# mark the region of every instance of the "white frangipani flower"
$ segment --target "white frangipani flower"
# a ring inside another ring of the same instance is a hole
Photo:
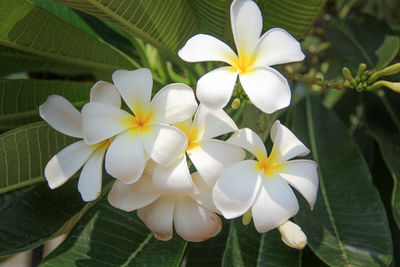
[[[209,107],[218,108],[224,107],[228,103],[231,96],[238,76],[244,90],[253,104],[265,113],[272,113],[289,105],[291,97],[290,87],[286,79],[278,71],[268,66],[304,60],[304,55],[301,50],[299,42],[283,29],[279,28],[272,28],[260,37],[263,25],[261,13],[255,2],[248,0],[236,0],[232,2],[230,11],[232,31],[238,55],[227,45],[215,37],[204,34],[199,34],[190,38],[178,54],[183,60],[190,62],[215,61],[221,61],[231,65],[218,68],[206,74],[199,79],[196,91],[198,99]]]
[[[57,188],[67,181],[83,166],[79,179],[78,185],[78,189],[84,201],[91,201],[97,198],[101,192],[102,180],[102,171],[104,154],[111,142],[107,139],[90,145],[88,145],[82,140],[69,145],[52,157],[46,166],[44,172],[46,178],[51,189]],[[82,125],[82,114],[67,100],[63,96],[51,95],[47,99],[39,108],[39,114],[49,125],[58,131],[66,135],[78,138],[83,138]],[[121,100],[118,90],[111,84],[103,81],[99,81],[91,88],[90,99],[92,103],[100,103],[114,107],[119,108],[121,104]]]
[[[240,148],[236,146],[213,138],[231,132],[239,130],[233,120],[221,109],[212,110],[205,106],[200,104],[192,123],[192,118],[174,125],[183,131],[188,138],[188,143],[186,149],[187,154],[199,173],[209,186],[212,188],[224,168],[232,164],[241,160],[245,157],[245,152]],[[175,163],[167,167],[159,165],[156,167],[153,176],[153,184],[160,189],[176,194],[185,194],[194,192],[195,186],[191,178],[185,153]]]
[[[148,69],[139,69],[134,71],[118,70],[111,75],[114,83],[129,108],[133,111],[134,115],[115,107],[97,103],[90,103],[85,105],[82,110],[84,137],[87,144],[94,144],[110,138],[116,135],[106,154],[105,165],[107,173],[126,183],[133,183],[141,177],[145,164],[149,157],[159,164],[166,166],[171,165],[185,149],[187,144],[187,137],[181,130],[168,125],[191,118],[196,109],[197,105],[192,88],[182,84],[171,84],[163,87],[150,102],[153,81],[151,73]]]
[[[151,172],[145,171],[149,169],[146,167],[143,175],[138,182],[131,184],[125,184],[118,180],[116,180],[108,196],[108,200],[111,205],[115,207],[129,212],[136,210],[139,217],[153,233],[156,238],[164,241],[172,239],[173,233],[173,225],[178,235],[188,241],[197,242],[206,240],[216,235],[220,232],[222,223],[218,215],[215,214],[213,205],[207,206],[212,203],[211,196],[211,190],[197,173],[192,174],[193,180],[197,186],[196,194],[180,195],[175,195],[161,190],[153,185],[151,176]]]
[[[223,171],[213,190],[213,199],[217,208],[225,218],[231,219],[242,215],[251,209],[253,221],[258,232],[266,232],[281,225],[298,212],[298,202],[294,193],[288,184],[290,184],[304,196],[312,209],[315,203],[318,189],[318,181],[317,164],[311,160],[288,160],[294,157],[307,155],[309,151],[290,130],[276,121],[272,127],[270,133],[274,145],[269,156],[261,139],[250,129],[242,129],[231,137],[227,142],[240,146],[252,153],[257,160],[246,160],[232,165]]]
[[[277,227],[281,235],[282,240],[286,245],[296,249],[303,249],[304,247],[307,243],[307,237],[298,225],[290,221],[288,221]]]

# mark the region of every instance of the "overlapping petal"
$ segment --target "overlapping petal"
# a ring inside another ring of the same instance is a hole
[[[210,139],[230,132],[237,131],[238,129],[235,123],[227,113],[222,109],[211,109],[204,105],[205,104],[200,104],[197,112],[193,121],[193,127],[203,130],[200,133],[199,139]]]
[[[50,159],[45,168],[44,173],[47,181],[51,189],[57,188],[63,184],[70,178],[81,168],[96,149],[96,146],[90,146],[86,144],[83,140],[71,144],[63,149]]]
[[[283,160],[286,161],[297,156],[303,156],[307,155],[310,151],[288,128],[283,125],[277,120],[274,123],[270,131],[271,139],[274,144],[274,148]]]
[[[174,216],[174,224],[176,232],[187,241],[196,242],[204,241],[216,235],[220,232],[222,224],[220,219],[218,215],[196,203],[194,200],[189,197],[182,197],[176,200]]]
[[[235,164],[225,169],[220,178],[215,185],[213,189],[213,197],[215,205],[225,218],[230,219],[243,215],[253,204],[259,192],[262,180],[261,173],[256,171],[255,166],[256,162],[252,160],[247,160]]]
[[[200,146],[194,149],[187,151],[189,157],[199,173],[206,182],[210,187],[214,185],[216,181],[219,177],[224,169],[229,166],[244,159],[245,155],[244,151],[238,147],[219,140],[208,140],[206,141],[202,141]]]
[[[289,63],[293,62],[302,61],[305,56],[301,49],[300,43],[291,35],[288,32],[281,28],[273,28],[268,31],[262,35],[262,36],[258,41],[254,49],[254,56],[255,60],[253,64],[256,66],[270,66],[278,64]]]
[[[188,62],[216,61],[222,61],[232,65],[237,56],[230,47],[220,40],[212,36],[205,34],[197,34],[189,39],[186,43],[178,52],[179,57]]]
[[[155,169],[152,177],[154,186],[162,190],[166,193],[175,194],[192,194],[195,190],[195,186],[192,180],[187,164],[185,154],[172,165],[167,167],[161,165],[157,165]]]
[[[196,94],[199,100],[207,106],[214,109],[221,108],[225,106],[229,101],[231,97],[237,77],[237,72],[234,71],[232,67],[221,67],[207,73],[200,78],[197,83]]]
[[[250,55],[261,34],[263,22],[261,13],[256,3],[250,0],[235,0],[231,5],[230,11],[231,17],[231,23],[233,35],[238,52],[240,57],[246,57]]]
[[[175,197],[165,196],[165,195],[160,197],[155,201],[149,205],[143,208],[138,209],[137,213],[139,217],[153,233],[156,238],[161,240],[166,241],[171,239],[173,234],[173,218],[175,203]]]
[[[94,144],[98,143],[115,135],[121,132],[130,127],[129,122],[132,120],[133,116],[127,112],[115,107],[109,105],[105,105],[100,103],[88,103],[83,107],[82,112],[83,124],[83,129],[85,141],[89,144]]]
[[[309,160],[293,160],[286,163],[280,174],[285,180],[303,195],[309,204],[312,210],[315,204],[317,196],[319,183],[318,177],[317,166],[316,162]]]
[[[128,106],[135,114],[146,112],[149,107],[153,82],[152,76],[150,70],[146,68],[142,68],[135,70],[131,71],[123,70],[118,70],[113,73],[112,78],[113,82],[115,86],[119,90],[122,97]]]
[[[108,195],[108,200],[111,205],[117,208],[128,212],[136,210],[144,207],[150,204],[160,197],[161,192],[153,186],[151,176],[144,174],[143,175],[138,182],[130,184],[126,184],[121,181],[117,180],[114,183]]]
[[[116,137],[112,142],[108,149],[106,154],[105,167],[107,172],[111,175],[125,183],[129,184],[137,181],[141,176],[143,172],[145,165],[145,158],[143,144],[140,136],[136,133],[132,131],[127,130]]]
[[[106,150],[108,146],[104,145],[98,148],[89,158],[85,164],[81,172],[78,183],[78,191],[80,192],[81,196],[84,201],[92,201],[99,197],[101,192],[102,184],[102,175],[104,155]]]
[[[263,233],[275,228],[282,224],[295,215],[298,211],[298,202],[292,190],[284,180],[278,176],[274,177],[266,178],[262,178],[262,185],[258,196],[252,208],[252,214],[255,227],[258,232]]]
[[[215,212],[218,212],[213,201],[212,196],[212,187],[209,187],[204,180],[197,171],[196,173],[192,173],[192,178],[196,189],[194,193],[190,195],[191,197],[201,205]]]
[[[157,163],[165,166],[169,166],[173,164],[184,151],[187,145],[188,141],[186,135],[180,130],[174,127],[168,125],[156,124],[151,124],[151,130],[147,132],[142,134],[143,143],[145,150],[151,158]]]
[[[170,124],[182,121],[192,117],[194,113],[197,108],[197,103],[192,89],[188,86],[184,84],[178,83],[170,84],[162,88],[153,98],[151,102],[151,111],[154,116],[153,122],[157,122],[166,123]]]
[[[121,105],[121,97],[119,92],[117,88],[112,84],[108,82],[103,81],[99,81],[95,83],[95,85],[91,88],[90,95],[90,102],[95,102],[113,106],[119,108]]]
[[[232,135],[226,142],[239,147],[240,147],[247,150],[253,154],[254,155],[258,157],[261,155],[266,155],[267,153],[263,142],[259,136],[253,131],[248,128],[245,128],[241,129]]]
[[[67,100],[63,97],[58,95],[50,95],[46,100],[39,108],[39,115],[52,127],[58,131],[66,135],[79,138],[83,138],[82,131],[82,117],[79,111]]]
[[[286,107],[290,104],[291,94],[290,88],[287,80],[277,71],[268,67],[257,67],[250,71],[239,75],[242,86],[252,103],[258,108],[264,112],[269,114]]]

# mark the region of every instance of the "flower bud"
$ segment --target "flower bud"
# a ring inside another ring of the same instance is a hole
[[[342,70],[343,75],[348,82],[349,82],[351,86],[355,86],[356,85],[356,81],[355,80],[352,76],[350,70],[346,67],[345,66]]]
[[[240,107],[241,103],[240,99],[239,98],[235,98],[232,102],[231,105],[232,109],[236,110],[237,109]]]
[[[368,82],[368,83],[372,83],[376,81],[379,78],[383,76],[387,76],[396,74],[400,72],[400,63],[398,63],[393,65],[392,65],[385,68],[376,72],[369,77]]]
[[[252,211],[250,208],[242,217],[242,221],[243,225],[247,225],[251,222],[252,216]]]
[[[392,90],[397,93],[400,93],[400,82],[396,82],[382,81],[377,81],[379,82],[375,82],[371,87],[372,89],[376,89],[381,87],[383,86],[388,88]]]
[[[307,238],[306,236],[299,226],[292,222],[288,220],[283,224],[278,227],[278,229],[280,232],[282,241],[288,246],[297,249],[303,249],[304,247],[307,243]]]

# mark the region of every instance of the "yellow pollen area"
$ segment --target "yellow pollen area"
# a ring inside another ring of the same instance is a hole
[[[200,131],[196,127],[190,126],[184,123],[178,123],[174,125],[174,126],[183,131],[186,135],[188,139],[188,144],[186,150],[190,150],[195,148],[199,146],[199,137]]]
[[[239,71],[239,74],[243,74],[252,71],[252,66],[254,62],[254,57],[245,55],[246,56],[240,56],[232,61],[234,62],[232,66],[233,67],[233,71],[235,72]]]
[[[277,172],[281,172],[285,165],[284,163],[281,163],[277,162],[278,158],[274,150],[273,150],[269,156],[265,155],[265,154],[257,156],[258,162],[256,163],[256,167],[257,171],[262,171],[264,172],[264,176],[268,177],[272,176]]]
[[[151,111],[147,111],[140,109],[136,109],[135,111],[135,115],[134,117],[130,117],[128,121],[127,120],[128,127],[132,130],[136,132],[145,133],[150,131],[151,130],[151,126],[149,125],[153,120],[154,117]]]

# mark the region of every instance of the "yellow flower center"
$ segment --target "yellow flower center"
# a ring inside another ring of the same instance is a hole
[[[267,155],[263,154],[258,154],[257,156],[258,162],[256,163],[256,167],[257,171],[262,171],[264,172],[264,176],[269,177],[273,176],[276,172],[281,172],[285,165],[284,163],[280,163],[277,161],[278,159],[276,152],[273,150],[269,156],[269,158]]]
[[[196,127],[190,126],[184,123],[178,123],[174,125],[174,126],[183,131],[186,135],[188,139],[188,144],[186,150],[190,150],[195,148],[199,146],[200,142],[199,138],[200,132]]]
[[[135,112],[135,117],[129,119],[128,126],[130,129],[136,132],[145,133],[150,131],[151,129],[150,123],[152,122],[154,117],[152,112],[151,111],[147,111],[143,109],[136,109]]]
[[[234,62],[232,66],[233,67],[233,71],[236,72],[238,71],[240,75],[241,74],[247,73],[251,71],[252,71],[252,66],[254,62],[254,57],[245,55],[246,56],[241,56],[235,59],[234,58]]]

